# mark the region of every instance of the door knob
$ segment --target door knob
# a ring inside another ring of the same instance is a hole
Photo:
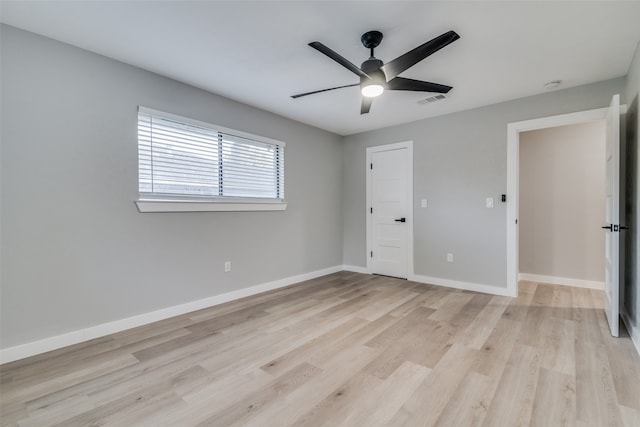
[[[406,218],[403,217],[399,219],[395,219],[395,222],[402,222],[402,223],[406,222]]]
[[[612,231],[613,227],[613,225],[611,224],[607,226],[603,226],[600,228],[607,229],[610,231]]]

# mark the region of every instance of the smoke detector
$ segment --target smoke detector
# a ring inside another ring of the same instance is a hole
[[[561,80],[553,80],[555,81],[550,81],[543,85],[546,90],[551,90],[555,89],[559,87],[561,83]]]

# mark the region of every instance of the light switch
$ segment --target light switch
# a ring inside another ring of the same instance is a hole
[[[486,198],[486,207],[489,208],[493,208],[494,206],[494,199],[493,197],[490,197]]]
[[[428,204],[427,206],[427,199],[421,199],[421,208],[427,208]]]

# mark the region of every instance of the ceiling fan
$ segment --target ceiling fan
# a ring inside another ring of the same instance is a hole
[[[328,47],[317,41],[307,44],[322,53],[360,77],[360,83],[346,85],[293,95],[294,99],[309,95],[349,87],[360,86],[362,95],[361,114],[369,114],[373,98],[380,95],[385,89],[392,90],[419,91],[425,92],[448,93],[452,87],[435,83],[399,77],[398,75],[427,57],[460,38],[456,32],[449,31],[421,45],[385,64],[374,56],[374,49],[382,42],[383,34],[378,31],[369,31],[362,35],[361,41],[365,48],[370,49],[370,58],[364,61],[360,68],[355,65]]]

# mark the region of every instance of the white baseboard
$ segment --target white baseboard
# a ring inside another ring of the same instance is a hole
[[[513,294],[505,287],[500,287],[474,283],[448,279],[438,278],[412,274],[408,279],[416,282],[436,285],[440,286],[472,291],[496,295],[513,297],[518,296]]]
[[[636,349],[637,352],[640,356],[640,325],[634,325],[625,310],[621,312],[621,317],[626,328]]]
[[[0,364],[6,363],[82,342],[172,317],[221,304],[238,299],[287,286],[343,270],[343,266],[339,265],[262,284],[174,306],[94,326],[0,350]]]
[[[560,285],[593,289],[604,290],[604,282],[598,281],[591,281],[587,280],[548,276],[524,273],[518,273],[518,280],[522,280]]]
[[[408,280],[421,283],[430,284],[446,287],[473,291],[496,295],[515,297],[509,290],[503,287],[498,287],[487,285],[458,281],[413,274],[409,274]],[[367,269],[368,268],[350,265],[343,265],[342,270],[366,274],[370,274]]]
[[[366,267],[355,266],[351,265],[342,265],[342,270],[347,271],[365,274],[369,274],[369,273]]]

